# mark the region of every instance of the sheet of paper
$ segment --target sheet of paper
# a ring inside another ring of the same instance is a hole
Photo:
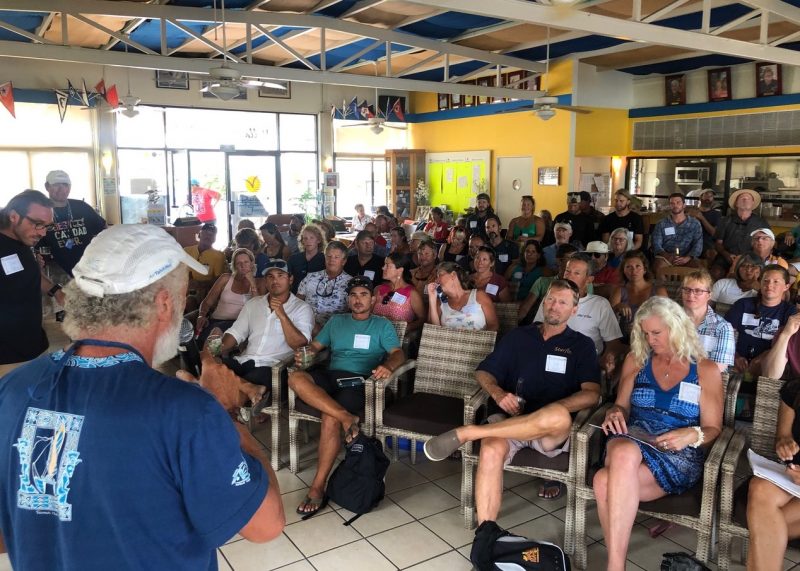
[[[445,181],[448,183],[452,183],[454,180],[454,169],[451,167],[446,167],[445,170]]]
[[[654,444],[655,435],[650,434],[636,427],[628,427],[628,433],[621,436],[624,436],[634,441],[638,442],[647,446],[658,452],[665,452],[658,449]],[[589,425],[602,430],[602,427],[594,424]]]
[[[800,497],[800,486],[794,484],[786,473],[786,466],[780,463],[773,461],[762,456],[749,449],[748,452],[748,460],[755,476],[768,480],[780,488],[796,497]]]

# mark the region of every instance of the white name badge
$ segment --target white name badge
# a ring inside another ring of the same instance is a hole
[[[629,245],[632,249],[633,245],[634,235],[633,231],[628,230],[627,233],[629,244]]]
[[[485,290],[487,294],[491,295],[495,295],[499,292],[499,288],[497,284],[487,284]]]
[[[523,276],[523,273],[521,272],[516,272],[513,274],[513,278],[517,280],[521,280]]]
[[[456,262],[460,262],[466,256],[462,255],[456,255],[455,258]]]
[[[477,226],[477,221],[473,221],[475,220],[471,221],[470,220],[469,226],[470,224],[470,228],[476,228]]]
[[[400,292],[395,292],[391,298],[391,302],[400,305],[404,305],[407,300],[407,296],[404,295],[399,293]]]
[[[0,262],[2,265],[3,270],[6,275],[10,275],[24,270],[23,266],[17,254],[12,254],[7,256],[0,258]]]
[[[375,276],[375,271],[371,270],[365,270],[363,274],[363,275],[371,280],[374,280]]]
[[[563,374],[566,372],[567,362],[567,358],[562,356],[552,355],[548,354],[546,358],[546,371],[549,372]]]
[[[509,259],[509,255],[507,254],[500,254],[498,257],[500,262],[506,263]]]
[[[666,227],[664,230],[664,234],[668,236],[675,235],[675,228],[673,227]]]
[[[700,335],[701,342],[704,349],[708,352],[712,351],[717,345],[717,341],[714,336],[706,335]]]
[[[760,319],[753,314],[747,313],[743,313],[742,320],[742,324],[745,326],[758,326],[760,323]]]
[[[354,338],[353,349],[369,349],[371,336],[370,335],[356,334],[355,333]]]
[[[680,386],[678,399],[680,400],[694,404],[699,404],[701,389],[699,385],[692,384],[685,382],[681,382]]]
[[[522,232],[521,237],[523,237],[527,238],[529,236],[528,233],[523,233]]]

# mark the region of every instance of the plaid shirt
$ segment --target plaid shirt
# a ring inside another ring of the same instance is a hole
[[[669,215],[657,223],[652,235],[653,252],[657,255],[665,252],[673,255],[678,247],[681,256],[699,257],[702,253],[703,243],[702,227],[698,220],[692,217],[687,217],[681,224],[675,224]]]
[[[734,330],[731,324],[717,314],[708,306],[706,315],[703,321],[697,328],[697,332],[700,337],[700,341],[708,354],[708,358],[716,363],[731,366],[734,364],[735,346]]]

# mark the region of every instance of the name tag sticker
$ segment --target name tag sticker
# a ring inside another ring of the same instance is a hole
[[[521,280],[523,276],[523,273],[521,272],[516,272],[513,274],[513,278],[519,280]]]
[[[363,349],[368,350],[370,346],[371,335],[355,334],[354,337],[353,349]]]
[[[760,319],[753,314],[749,313],[743,313],[742,320],[742,324],[745,326],[758,326],[760,323]]]
[[[391,298],[391,302],[399,305],[403,305],[406,302],[407,298],[405,295],[398,293],[400,292],[395,292]]]
[[[459,262],[464,259],[465,256],[463,255],[456,255],[455,258],[456,262]]]
[[[499,288],[497,284],[487,284],[485,290],[487,294],[491,295],[495,295],[499,292]]]
[[[687,383],[688,382],[681,382],[678,397],[680,400],[694,404],[699,404],[701,389],[699,385]]]
[[[504,263],[508,262],[509,258],[509,255],[507,254],[501,254],[497,257],[499,257],[499,261]]]
[[[567,358],[562,356],[552,355],[548,354],[546,358],[546,371],[549,372],[563,374],[566,372],[567,362]]]
[[[700,335],[701,342],[704,349],[708,352],[712,351],[716,347],[717,341],[714,336],[706,335]]]
[[[629,244],[632,248],[634,237],[634,232],[630,230],[628,230],[627,233]]]
[[[675,228],[673,227],[666,227],[664,230],[664,234],[668,236],[675,235]]]
[[[12,254],[7,256],[0,258],[0,262],[2,265],[3,270],[6,275],[10,275],[24,270],[23,266],[17,254]]]
[[[470,228],[476,228],[477,226],[477,221],[473,221],[475,220],[471,221],[470,220],[469,226],[470,224]]]
[[[523,237],[527,238],[529,236],[528,233],[523,233],[522,232],[521,237]]]
[[[371,270],[365,270],[363,274],[363,275],[371,280],[374,280],[375,276],[375,271]]]

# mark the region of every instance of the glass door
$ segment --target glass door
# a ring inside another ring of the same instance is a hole
[[[254,222],[256,230],[265,222],[269,214],[274,214],[278,212],[277,160],[275,154],[259,153],[227,153],[227,167],[229,195],[232,207],[230,211],[230,225],[234,233],[240,219],[246,218]]]
[[[203,221],[215,220],[218,230],[214,247],[221,250],[225,248],[230,243],[231,237],[228,213],[229,196],[226,183],[226,158],[224,152],[214,151],[189,151],[189,164],[188,179],[181,180],[176,169],[175,184],[182,212],[193,212],[197,216],[202,210],[203,214],[198,216]]]

